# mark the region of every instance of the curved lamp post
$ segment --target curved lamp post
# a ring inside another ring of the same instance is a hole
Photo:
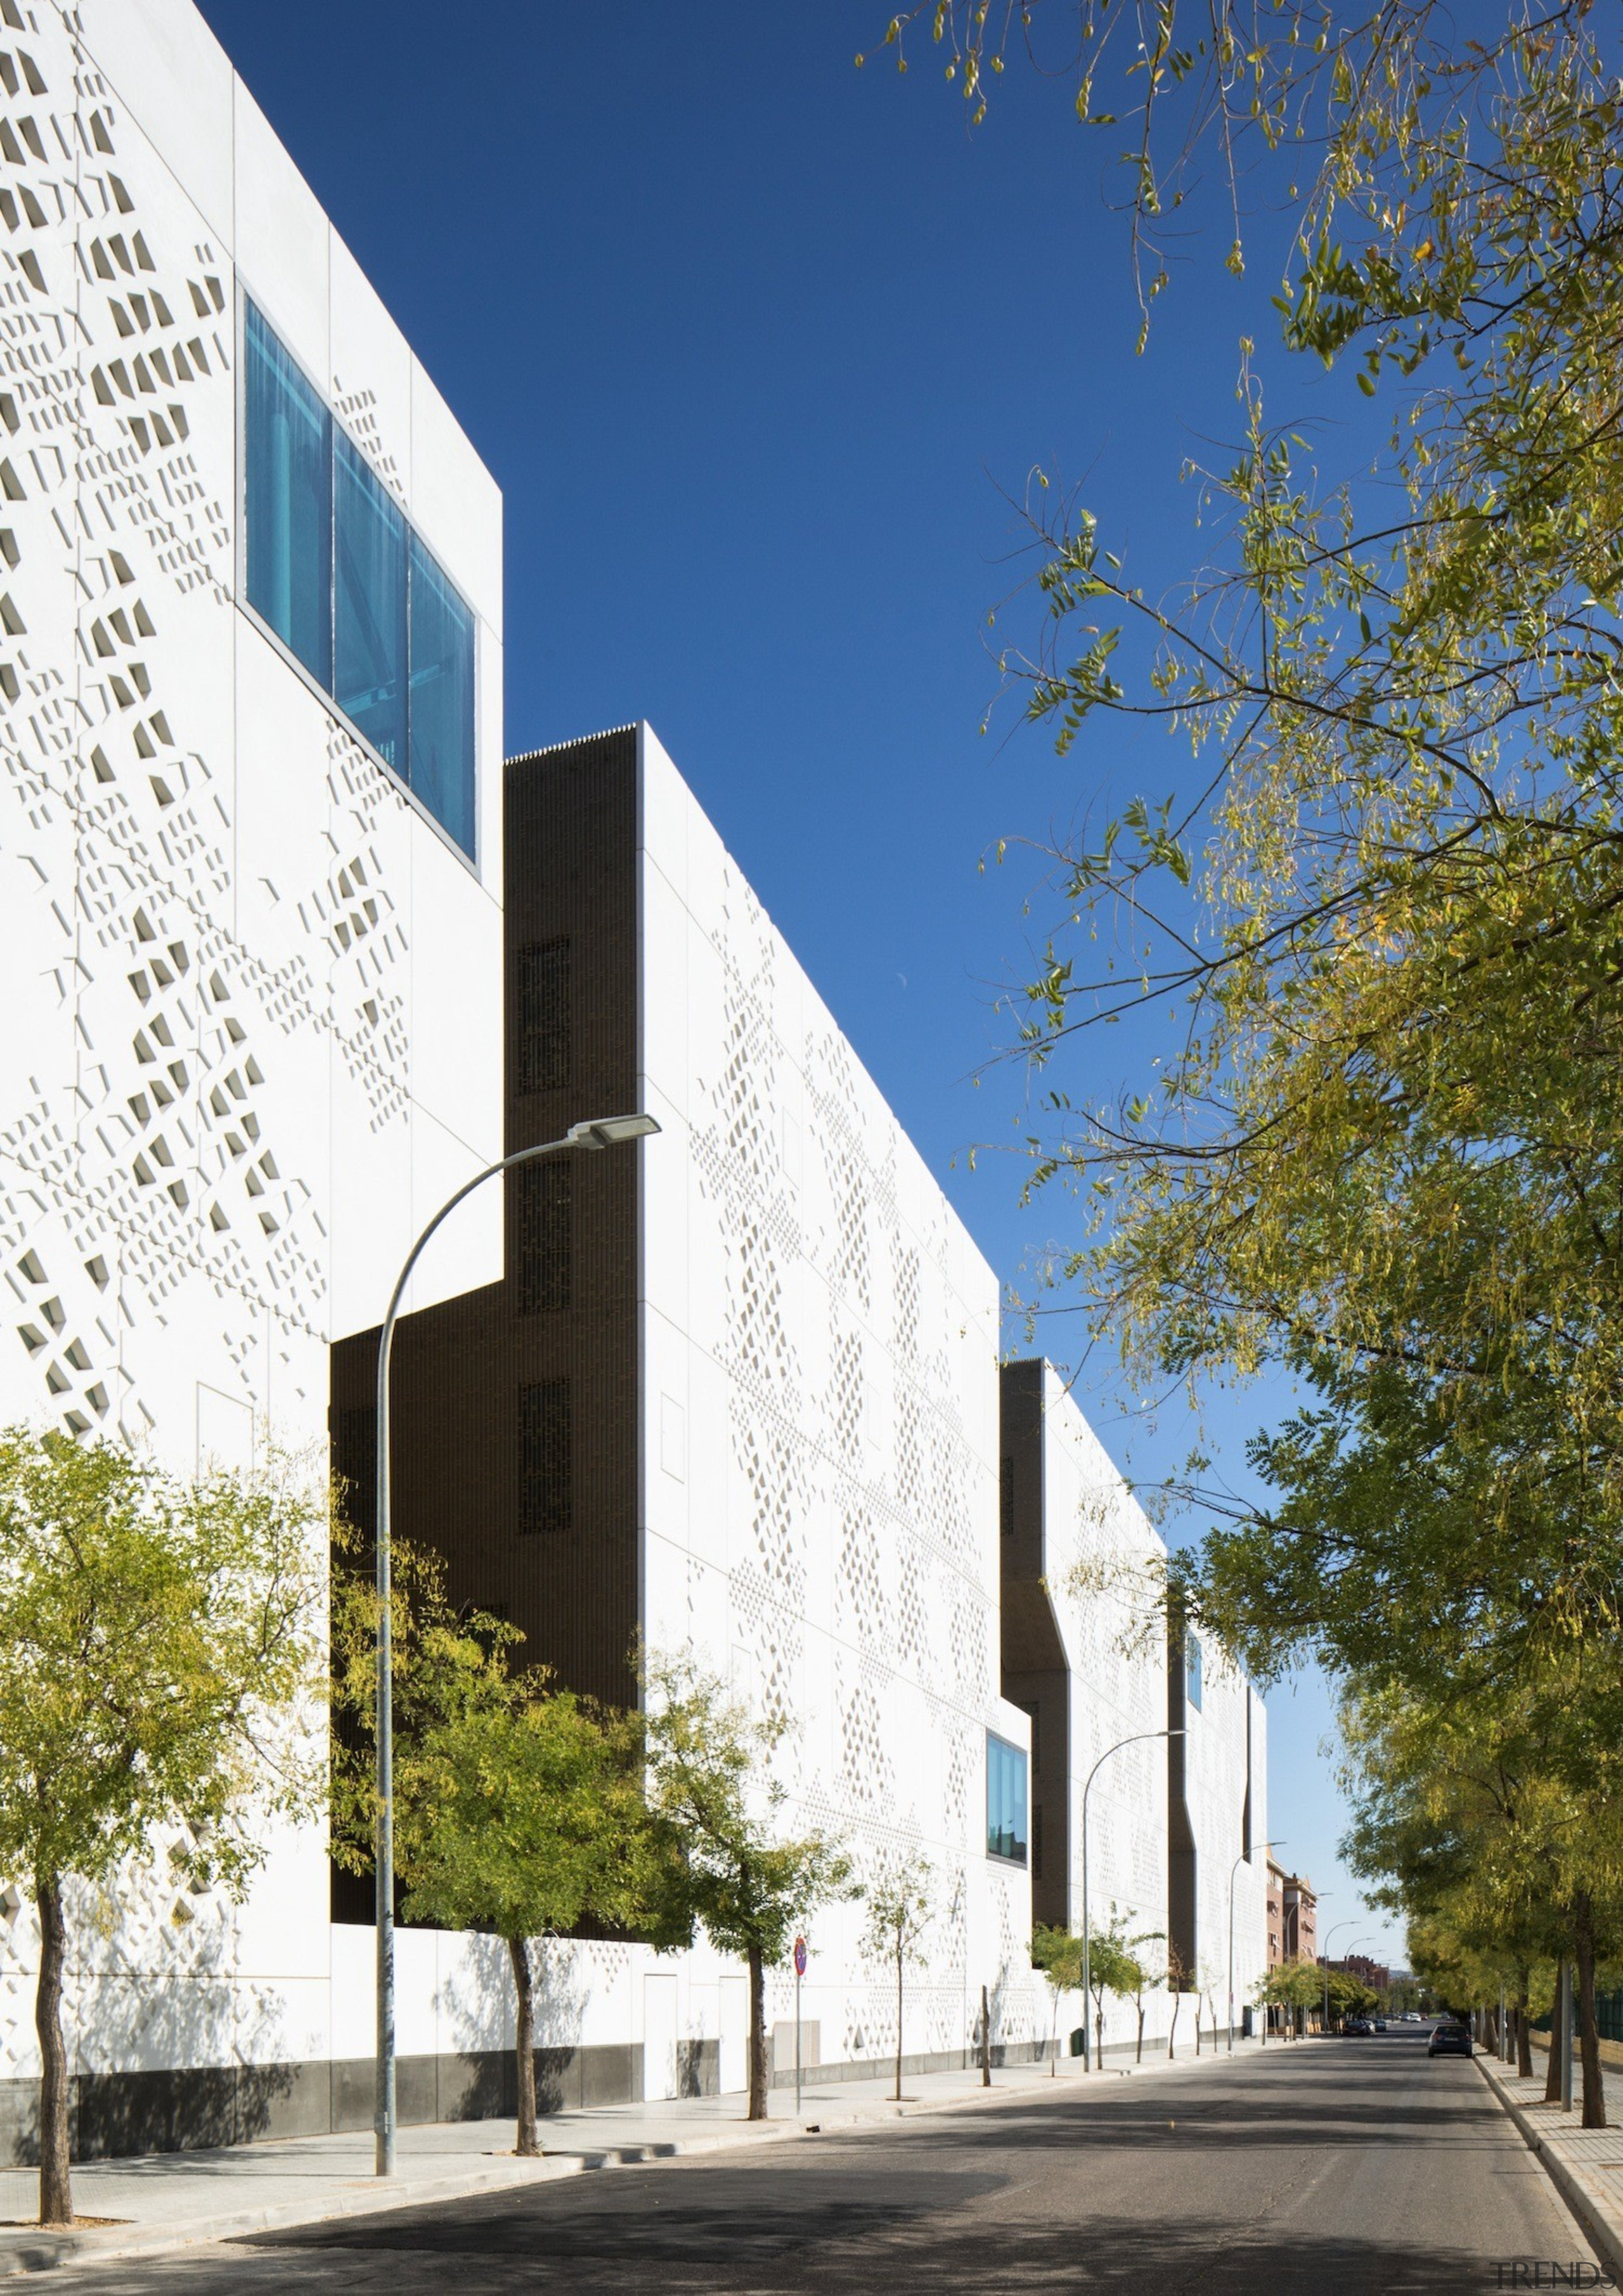
[[[381,1332],[377,1364],[375,1579],[379,1607],[376,1702],[376,1785],[378,1807],[374,1862],[375,1870],[377,2030],[376,2035],[375,2175],[389,2177],[395,2171],[397,2125],[392,1771],[392,1647],[390,1599],[389,1381],[394,1329],[406,1286],[427,1243],[450,1213],[484,1182],[518,1165],[570,1150],[599,1150],[659,1132],[659,1122],[650,1115],[642,1113],[578,1121],[561,1138],[521,1150],[484,1168],[455,1192],[422,1230],[406,1259],[389,1301]]]
[[[1286,1845],[1287,1837],[1259,1842],[1242,1849],[1231,1866],[1229,1890],[1228,1955],[1227,1975],[1227,2054],[1233,2054],[1234,2014],[1234,1886],[1239,1864],[1247,1861],[1255,1849],[1260,1847],[1266,1851]]]
[[[1129,1734],[1106,1749],[1094,1762],[1086,1780],[1082,1797],[1081,1835],[1082,1864],[1081,1867],[1084,2016],[1084,2071],[1093,2070],[1092,2054],[1090,1990],[1091,1970],[1088,1895],[1088,1796],[1094,1779],[1104,1761],[1122,1748],[1132,1743],[1186,1734],[1185,1729],[1182,1727]]]

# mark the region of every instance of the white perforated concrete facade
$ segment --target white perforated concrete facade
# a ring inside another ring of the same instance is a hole
[[[1004,1365],[1003,1641],[1004,1687],[1030,1717],[1036,1749],[1032,1783],[1034,1899],[1037,1919],[1079,1931],[1083,1914],[1082,1798],[1086,1788],[1089,1922],[1102,1928],[1118,1914],[1164,1980],[1176,1946],[1205,2023],[1227,2024],[1230,1882],[1233,1875],[1235,2025],[1266,1966],[1266,1709],[1212,1645],[1203,1648],[1200,1707],[1188,1699],[1185,1667],[1170,1663],[1160,1599],[1167,1549],[1051,1364],[1033,1358]],[[1135,2006],[1112,1997],[1105,2005],[1104,2046],[1124,2048],[1137,2038]],[[1147,1995],[1144,2040],[1165,2044],[1173,2003],[1164,1981]],[[1171,1874],[1182,1841],[1193,1888],[1180,1914]],[[1184,1997],[1176,2013],[1178,2046],[1193,2042],[1195,2001]],[[1081,2021],[1079,1995],[1060,2007],[1067,2031]],[[1175,1797],[1187,1815],[1188,1838],[1176,1824]],[[1176,1755],[1164,1733],[1176,1726],[1184,1734]]]
[[[644,1629],[655,1648],[693,1644],[759,1713],[789,1725],[779,1763],[791,1798],[786,1816],[841,1835],[863,1879],[915,1857],[933,1866],[939,1909],[905,2036],[908,2054],[958,2054],[971,2042],[983,1982],[993,1996],[994,2036],[1012,2051],[1031,2045],[1036,2006],[1028,1964],[1029,1875],[986,1855],[986,1733],[1026,1743],[1026,1718],[999,1698],[997,1508],[996,1280],[668,758],[642,729],[641,882],[646,1104],[665,1129],[645,1152],[643,1301]],[[859,1956],[861,1911],[844,1906],[816,1919],[803,2004],[824,2062],[877,2056],[894,2045],[894,1985]],[[775,1978],[774,2015],[789,2016],[792,1986]]]
[[[499,1150],[501,510],[498,492],[189,0],[0,0],[0,1418],[127,1436],[179,1469],[247,1460],[268,1427],[287,1445],[324,1442],[329,1341],[377,1318],[411,1234],[455,1185]],[[469,865],[256,623],[239,599],[238,327],[250,291],[476,611],[481,804],[477,867]],[[336,2016],[324,1844],[316,1832],[283,1841],[245,1908],[188,1903],[135,1876],[111,1934],[80,1926],[70,2019],[82,2072],[329,2056]],[[0,2080],[33,2071],[31,1915],[0,1919]],[[485,1281],[499,1266],[499,1203],[471,1209],[423,1274],[420,1300]]]
[[[426,1218],[502,1144],[501,503],[494,485],[189,0],[0,0],[0,1416],[122,1436],[179,1469],[248,1461],[267,1437],[322,1452],[332,1343],[376,1324],[404,1250]],[[837,1831],[865,1878],[916,1856],[935,1867],[938,1917],[909,2007],[908,2054],[960,2061],[987,1987],[998,2050],[1029,2054],[1048,2026],[1029,1966],[1029,1873],[987,1854],[987,1734],[1026,1746],[1029,1716],[1003,1698],[996,1281],[668,759],[641,731],[636,877],[642,1098],[665,1128],[646,1148],[638,1297],[641,1620],[655,1648],[693,1646],[763,1714],[783,1719],[786,1818]],[[324,1841],[316,1828],[283,1838],[240,1908],[130,1874],[113,1920],[78,1921],[67,2018],[78,2074],[104,2082],[102,2138],[156,2143],[366,2123],[373,2040],[372,1932],[331,1923]],[[475,859],[462,856],[247,608],[240,582],[239,342],[250,295],[477,616],[479,807]],[[537,2039],[658,2095],[691,2075],[701,2043],[724,2088],[743,2082],[743,1976],[714,1956],[584,1945],[548,1955]],[[489,2109],[488,2054],[512,2046],[507,1971],[490,1941],[404,1931],[398,1965],[404,2117]],[[818,1916],[804,2003],[810,2058],[872,2062],[894,2044],[891,1983],[858,1949],[858,1908]],[[1072,1770],[1094,1736],[1166,1700],[1165,1669],[1115,1658],[1111,1620],[1081,1606],[1065,1628],[1077,1688]],[[0,1894],[0,2152],[25,2128],[32,2089],[35,1932],[24,1898]],[[1131,1770],[1098,1802],[1100,1890],[1152,1910],[1166,1869],[1166,1803]],[[463,1210],[425,1260],[409,1304],[423,1308],[502,1274],[501,1198],[494,1186]],[[1234,1703],[1209,1670],[1209,1723],[1191,1758],[1207,1906],[1235,1777]],[[1094,1472],[1086,1431],[1067,1430],[1056,1475]],[[788,1976],[771,1980],[774,2021],[791,2013]]]

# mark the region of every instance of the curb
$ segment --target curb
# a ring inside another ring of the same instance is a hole
[[[818,2119],[733,2123],[665,2141],[551,2151],[531,2164],[512,2160],[381,2192],[370,2178],[317,2204],[296,2201],[227,2211],[186,2222],[53,2234],[40,2228],[0,2253],[0,2278],[174,2252],[199,2245],[527,2187],[585,2173],[799,2139],[851,2128],[1074,2094],[1089,2075],[1044,2076],[940,2099],[906,2098],[824,2111]],[[1193,2057],[1103,2069],[1123,2079],[1204,2062]],[[1099,2079],[1095,2094],[1119,2094],[1118,2083]],[[1254,2043],[1234,2055],[1256,2054]]]
[[[1623,2226],[1615,2210],[1596,2190],[1582,2169],[1565,2159],[1558,2146],[1551,2144],[1536,2128],[1518,2101],[1512,2097],[1489,2067],[1493,2061],[1480,2053],[1473,2058],[1489,2088],[1506,2111],[1529,2148],[1534,2152],[1615,2284],[1623,2286]]]
[[[333,2193],[316,2206],[298,2200],[189,2219],[184,2226],[164,2224],[53,2234],[41,2229],[0,2254],[0,2277],[173,2251],[261,2233],[342,2220],[467,2197],[511,2191],[603,2169],[636,2166],[687,2154],[751,2145],[768,2138],[801,2133],[773,2127],[755,2137],[734,2131],[643,2144],[547,2152],[530,2164],[514,2161],[381,2190],[369,2178],[349,2191]]]

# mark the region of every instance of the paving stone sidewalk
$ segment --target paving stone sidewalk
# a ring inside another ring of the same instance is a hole
[[[771,2091],[769,2122],[749,2124],[741,2095],[612,2106],[545,2117],[540,2125],[543,2159],[521,2161],[513,2156],[514,2122],[493,2120],[404,2128],[399,2134],[397,2176],[386,2185],[373,2177],[373,2136],[361,2132],[75,2165],[74,2204],[80,2216],[115,2220],[55,2234],[27,2222],[37,2209],[37,2179],[30,2170],[0,2170],[0,2276],[135,2255],[384,2209],[453,2198],[592,2170],[798,2137],[805,2133],[1053,2093],[1090,2078],[1105,2093],[1170,2070],[1165,2055],[1148,2056],[1141,2067],[1113,2054],[1102,2073],[1084,2076],[1078,2060],[1062,2059],[1057,2075],[1034,2063],[994,2070],[989,2090],[976,2069],[906,2077],[898,2107],[889,2077],[806,2085],[799,2115],[792,2088]],[[1236,2041],[1234,2054],[1252,2054],[1258,2044]],[[1198,2062],[1179,2050],[1179,2068]],[[1216,2062],[1209,2045],[1200,2062]]]
[[[1536,2056],[1537,2075],[1526,2079],[1492,2055],[1480,2050],[1474,2062],[1506,2105],[1527,2143],[1539,2156],[1556,2187],[1589,2236],[1596,2252],[1619,2284],[1623,2286],[1623,2127],[1587,2132],[1579,2126],[1578,2068],[1574,2069],[1575,2103],[1570,2112],[1544,2101],[1545,2064]],[[1614,2122],[1623,2109],[1623,2080],[1614,2067],[1607,2087],[1607,2117]]]

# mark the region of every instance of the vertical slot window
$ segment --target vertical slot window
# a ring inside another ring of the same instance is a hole
[[[987,1850],[989,1857],[1025,1866],[1028,1859],[1027,1813],[1028,1804],[1028,1763],[1023,1750],[989,1732],[987,1740]]]
[[[570,1161],[561,1159],[521,1167],[514,1176],[519,1184],[520,1237],[519,1305],[521,1315],[534,1315],[567,1309],[571,1304],[571,1241],[572,1175]]]
[[[561,939],[521,947],[518,964],[518,1092],[526,1095],[564,1088],[570,1083],[570,977],[569,940]]]
[[[572,1527],[572,1478],[570,1391],[567,1378],[523,1384],[520,1391],[521,1418],[520,1530],[526,1535],[567,1532]]]
[[[247,312],[245,373],[246,586],[252,608],[318,682],[330,690],[332,679],[332,422],[327,408],[251,304]]]
[[[1202,1710],[1203,1687],[1202,1683],[1202,1654],[1201,1643],[1193,1632],[1184,1631],[1184,1682],[1186,1702],[1198,1712]]]
[[[410,786],[466,853],[474,850],[474,630],[471,614],[414,534],[410,547]]]
[[[335,701],[383,760],[405,778],[406,753],[407,549],[406,524],[400,512],[348,439],[339,436],[335,466]]]

